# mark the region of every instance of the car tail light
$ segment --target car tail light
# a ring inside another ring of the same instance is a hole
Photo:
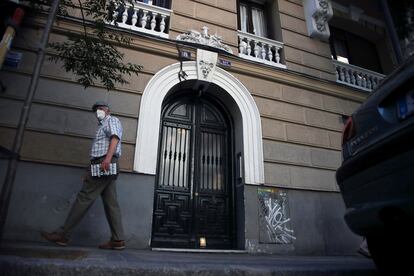
[[[356,133],[353,121],[352,116],[351,116],[346,120],[343,132],[342,141],[342,145],[343,145],[348,142],[351,138],[355,136]]]

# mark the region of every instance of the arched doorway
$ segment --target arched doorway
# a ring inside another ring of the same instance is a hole
[[[162,105],[166,97],[175,86],[182,83],[178,76],[179,72],[184,71],[188,76],[185,83],[197,80],[197,68],[196,61],[188,61],[181,63],[177,63],[167,66],[155,74],[148,83],[141,98],[134,159],[134,171],[145,174],[156,175],[157,157],[157,153],[160,130],[160,120]],[[262,132],[260,113],[253,98],[248,90],[238,79],[228,72],[221,68],[217,67],[211,83],[218,86],[224,94],[228,95],[234,102],[234,108],[240,113],[241,133],[237,135],[242,141],[242,148],[243,177],[244,183],[255,185],[264,184],[264,172]]]
[[[152,247],[199,248],[229,249],[234,247],[235,239],[233,165],[233,129],[231,117],[223,105],[216,99],[208,95],[189,90],[176,93],[171,97],[167,98],[163,105],[161,121],[153,216]]]

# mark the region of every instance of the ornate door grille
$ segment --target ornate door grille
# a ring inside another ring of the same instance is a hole
[[[231,126],[225,112],[216,104],[205,99],[188,96],[169,103],[163,110],[156,190],[155,191],[152,242],[152,246],[194,248],[200,247],[200,238],[204,238],[206,242],[206,248],[230,248],[232,244],[232,205],[231,164]]]

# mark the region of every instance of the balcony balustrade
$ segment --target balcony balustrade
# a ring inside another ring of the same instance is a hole
[[[148,3],[139,2],[135,0],[132,4],[127,2],[125,6],[116,7],[115,11],[113,15],[113,21],[108,23],[114,25],[117,21],[117,25],[121,28],[129,29],[134,31],[146,33],[164,38],[168,38],[169,36],[168,32],[170,19],[172,12],[171,10],[154,5],[153,1],[149,0]]]
[[[337,82],[341,83],[363,90],[367,91],[371,91],[377,87],[379,83],[385,76],[385,75],[356,66],[334,60],[333,61],[335,66]]]
[[[250,60],[281,68],[286,68],[286,65],[281,63],[280,55],[283,48],[283,43],[269,39],[250,34],[244,32],[238,31],[239,43],[239,57]]]

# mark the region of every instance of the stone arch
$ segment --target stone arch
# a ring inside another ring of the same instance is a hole
[[[134,171],[141,173],[155,175],[156,171],[160,123],[162,104],[164,99],[172,88],[179,83],[178,74],[180,70],[180,63],[175,63],[164,68],[155,74],[148,83],[144,91],[141,99],[134,163]],[[229,72],[217,67],[211,82],[217,85],[229,94],[233,99],[240,111],[242,117],[243,135],[244,177],[245,183],[252,184],[264,184],[264,170],[263,153],[262,132],[260,114],[252,96],[245,86]],[[183,69],[188,75],[187,80],[197,80],[197,69],[195,61],[183,62]]]

